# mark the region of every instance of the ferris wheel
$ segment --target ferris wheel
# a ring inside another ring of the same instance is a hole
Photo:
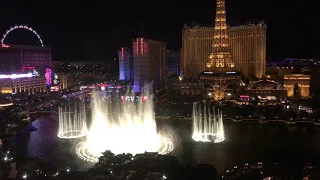
[[[36,35],[37,38],[41,45],[42,46],[44,46],[43,41],[40,36],[35,30],[30,27],[26,25],[16,25],[12,27],[9,28],[3,35],[1,41],[2,46],[6,46],[4,42],[4,41],[8,34],[17,29],[23,29],[27,30],[31,32],[35,35]]]

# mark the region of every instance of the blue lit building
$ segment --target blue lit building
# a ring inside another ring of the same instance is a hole
[[[119,80],[131,81],[133,80],[132,76],[133,76],[132,60],[132,56],[129,48],[125,48],[123,47],[119,50],[118,54],[119,64]]]
[[[134,76],[133,74],[134,84],[134,91],[139,93],[141,89],[146,82],[153,82],[154,89],[158,89],[162,87],[164,83],[164,79],[166,78],[166,52],[167,44],[164,42],[158,41],[142,38],[137,38],[132,41],[133,49],[133,68]]]
[[[181,70],[180,61],[181,63],[180,52],[178,51],[169,51],[168,49],[166,56],[166,60],[167,70],[173,74],[180,76],[181,76]]]

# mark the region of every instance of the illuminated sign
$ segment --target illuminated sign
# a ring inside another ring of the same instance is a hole
[[[4,75],[0,75],[0,79],[13,79],[22,78],[31,77],[34,75],[31,73],[27,73],[29,74],[18,74]]]
[[[58,91],[59,91],[59,87],[57,86],[52,86],[50,87],[51,91],[55,92]]]
[[[121,96],[122,101],[140,101],[140,96]],[[144,102],[148,101],[147,100],[147,96],[142,96],[142,97],[141,101]]]
[[[80,86],[80,90],[91,89],[95,89],[97,87],[93,86]]]
[[[1,48],[9,48],[11,46],[4,44],[0,45],[3,47]]]
[[[50,68],[46,68],[45,79],[46,77],[46,83],[49,87],[51,84],[51,72],[52,72]]]
[[[25,72],[26,70],[31,71],[35,71],[35,66],[23,66],[22,68],[22,72]]]
[[[54,76],[53,80],[53,84],[57,85],[59,83],[59,79],[58,74],[55,73]]]
[[[240,98],[249,98],[249,96],[247,95],[240,95]]]

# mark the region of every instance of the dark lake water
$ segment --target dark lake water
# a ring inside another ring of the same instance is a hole
[[[174,133],[177,143],[175,151],[170,154],[177,156],[182,161],[186,163],[204,163],[213,165],[220,172],[224,171],[236,165],[241,165],[248,162],[269,161],[274,161],[296,167],[302,166],[316,155],[320,154],[320,127],[308,126],[292,126],[288,125],[260,124],[228,123],[224,123],[226,138],[224,142],[217,144],[208,144],[192,142],[190,138],[191,132],[191,120],[158,120],[157,124],[160,130],[169,130]],[[58,122],[56,116],[49,116],[37,120],[32,123],[38,130],[31,133],[26,149],[27,155],[45,160],[59,168],[72,167],[72,168],[85,169],[91,165],[86,162],[80,160],[74,154],[74,145],[80,140],[71,140],[59,139],[57,136]]]

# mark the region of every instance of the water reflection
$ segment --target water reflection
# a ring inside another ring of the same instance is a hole
[[[191,141],[191,129],[192,123],[185,120],[174,120],[166,120],[161,123],[157,122],[158,126],[169,127],[178,134],[177,136],[180,140],[179,147],[175,148],[179,150],[172,153],[185,163],[191,164],[197,162],[211,164],[215,166],[219,172],[224,171],[236,165],[243,164],[248,162],[267,161],[287,162],[293,165],[307,162],[320,151],[320,132],[319,127],[307,126],[295,126],[283,125],[261,124],[229,123],[225,123],[225,130],[226,140],[220,144],[204,144]],[[57,138],[57,131],[58,123],[56,115],[34,121],[33,124],[39,131],[32,132],[27,147],[27,154],[50,162],[58,167],[75,166],[82,167],[86,162],[81,161],[73,154],[73,141]],[[292,163],[294,159],[298,163]]]
[[[72,141],[67,140],[63,139],[59,139],[57,136],[58,125],[57,116],[47,116],[49,117],[42,118],[37,120],[32,123],[33,126],[39,130],[30,133],[30,139],[27,146],[27,155],[51,162],[54,165],[58,167],[62,165],[67,166],[72,166],[73,162],[72,161],[76,160],[72,152],[73,148]]]

